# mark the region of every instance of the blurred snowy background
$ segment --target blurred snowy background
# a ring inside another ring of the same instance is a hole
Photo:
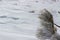
[[[40,10],[44,9],[45,8],[49,10],[53,15],[54,19],[54,21],[58,26],[60,23],[60,0],[0,0],[0,40],[37,40],[36,35],[35,37],[37,27],[39,27],[39,21],[38,16],[40,12]],[[60,30],[58,28],[58,34]]]

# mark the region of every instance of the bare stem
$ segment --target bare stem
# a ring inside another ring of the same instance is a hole
[[[54,25],[56,25],[58,27],[60,27],[60,26],[54,23]]]

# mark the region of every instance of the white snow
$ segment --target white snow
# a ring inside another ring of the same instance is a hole
[[[59,6],[60,2],[59,0],[55,1],[57,2],[50,0],[51,1],[45,0],[0,0],[0,40],[37,40],[36,35],[35,37],[37,27],[39,27],[39,19],[38,18],[40,11],[41,10],[45,8],[49,10],[53,15],[54,19],[54,22],[59,25],[60,23],[60,14],[57,12],[60,11],[60,4]],[[30,12],[33,11],[34,11],[34,13]],[[58,30],[58,34],[59,32],[60,30]]]

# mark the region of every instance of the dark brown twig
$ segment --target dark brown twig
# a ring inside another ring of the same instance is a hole
[[[54,23],[54,25],[56,25],[58,27],[60,27],[60,26]]]

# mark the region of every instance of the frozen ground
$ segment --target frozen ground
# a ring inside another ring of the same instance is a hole
[[[51,0],[0,0],[0,40],[37,40],[37,38],[35,36],[37,27],[39,26],[39,21],[38,17],[39,11],[45,8],[49,10],[53,15],[54,19],[54,22],[59,25],[60,23],[60,13],[57,12],[60,11],[60,1],[58,0],[57,1]],[[58,34],[59,32],[60,30],[58,30]]]

